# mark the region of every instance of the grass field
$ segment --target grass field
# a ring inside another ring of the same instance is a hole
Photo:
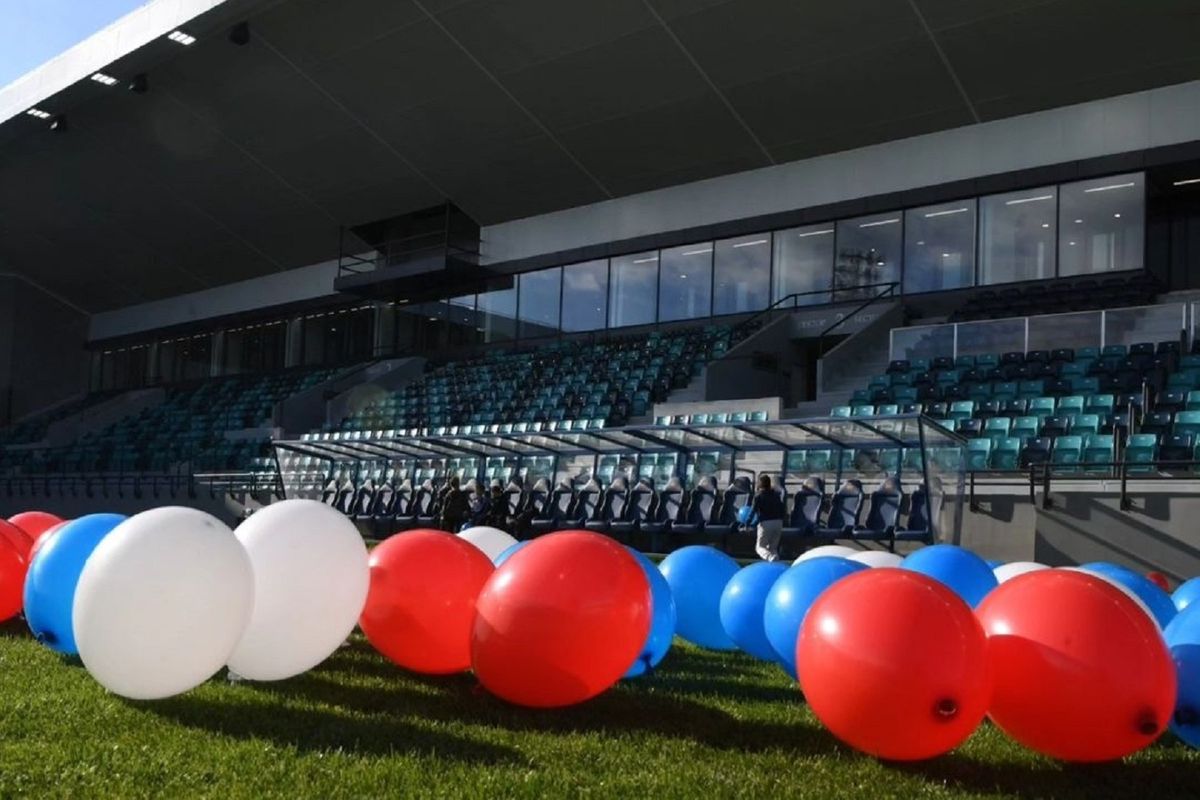
[[[725,796],[841,798],[976,797],[1140,798],[1147,800],[1200,797],[1200,754],[1169,738],[1123,763],[1086,767],[1061,766],[1023,750],[987,724],[957,753],[920,765],[888,765],[859,755],[838,744],[811,716],[794,687],[778,668],[745,657],[677,647],[655,675],[624,684],[588,704],[554,712],[513,708],[485,694],[469,675],[432,680],[404,673],[380,657],[360,638],[310,674],[278,684],[230,684],[219,678],[186,695],[153,703],[134,703],[107,694],[76,661],[65,660],[36,644],[17,622],[0,627],[0,795],[91,796],[341,797],[390,795],[404,797],[610,796],[639,798]]]

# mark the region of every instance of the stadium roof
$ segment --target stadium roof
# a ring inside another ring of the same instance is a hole
[[[90,311],[108,309],[321,261],[335,255],[338,228],[437,204],[446,198],[487,224],[804,157],[1192,79],[1200,72],[1200,53],[1194,46],[1200,7],[1184,0],[1131,3],[1114,0],[845,0],[839,3],[752,0],[160,0],[155,24],[133,14],[55,60],[70,81],[48,80],[50,65],[0,91],[0,269],[20,272]],[[47,121],[23,113],[27,105],[68,118],[65,133],[50,133]],[[138,33],[168,25],[196,38],[191,45]],[[237,47],[227,35],[232,24],[249,21],[250,41]],[[148,75],[148,93],[126,92],[124,84],[141,71]],[[118,80],[110,87],[90,78],[97,68]],[[102,69],[83,57],[110,54]]]

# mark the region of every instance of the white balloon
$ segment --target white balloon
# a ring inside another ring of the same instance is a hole
[[[193,508],[165,507],[142,512],[121,523],[101,541],[87,561],[77,585],[73,608],[73,625],[80,656],[89,673],[109,691],[134,700],[158,699],[186,692],[210,678],[225,664],[247,625],[253,604],[254,590],[251,562],[233,532],[217,518]]]
[[[1141,598],[1128,587],[1105,574],[1079,567],[1069,567],[1065,569],[1086,574],[1102,580],[1108,583],[1121,591],[1136,603],[1139,608],[1154,622],[1155,628],[1161,631],[1156,618],[1151,610]]]
[[[895,553],[878,550],[870,550],[866,551],[861,551],[847,557],[851,561],[859,562],[873,568],[890,567],[897,567],[903,562],[903,557]]]
[[[1026,573],[1048,569],[1048,566],[1035,562],[1029,562],[1020,561],[1003,564],[993,569],[993,573],[1000,584]]]
[[[806,551],[793,562],[793,564],[800,563],[811,558],[822,557],[839,557],[846,558],[863,552],[863,551],[845,546],[835,545],[824,545]]]
[[[498,529],[486,526],[476,526],[467,529],[456,535],[474,545],[484,553],[488,558],[494,562],[497,556],[513,545],[517,544],[517,540],[507,533]]]
[[[358,530],[346,516],[321,502],[303,499],[289,499],[272,504],[253,514],[234,531],[246,551],[253,569],[255,586],[253,610],[247,627],[228,662],[229,668],[243,678],[261,681],[282,680],[312,669],[331,655],[352,632],[363,610],[369,587],[368,551]]]

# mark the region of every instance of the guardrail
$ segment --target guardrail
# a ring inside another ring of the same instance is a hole
[[[1048,509],[1053,507],[1051,492],[1054,483],[1094,483],[1098,481],[1119,481],[1120,508],[1127,511],[1132,508],[1129,487],[1129,481],[1200,481],[1200,460],[1161,460],[1152,462],[1111,461],[1070,464],[1055,464],[1047,462],[1035,462],[1017,470],[967,470],[968,508],[977,512],[976,492],[977,478],[1021,478],[1017,482],[991,481],[989,485],[1028,485],[1030,502],[1037,504],[1037,490],[1041,490],[1041,508]]]

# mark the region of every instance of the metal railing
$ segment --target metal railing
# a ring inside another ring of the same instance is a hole
[[[782,310],[790,312],[802,309],[834,305],[843,302],[848,302],[857,298],[847,298],[842,301],[836,300],[836,295],[875,289],[884,290],[868,298],[853,310],[830,325],[818,335],[822,339],[833,330],[872,304],[885,297],[896,297],[899,286],[899,282],[886,282],[843,288],[838,290],[826,289],[791,293],[779,298],[766,307],[756,312],[733,327],[732,333],[739,338],[751,330],[762,320]],[[822,296],[832,298],[824,302],[808,304],[796,304],[796,298]]]

